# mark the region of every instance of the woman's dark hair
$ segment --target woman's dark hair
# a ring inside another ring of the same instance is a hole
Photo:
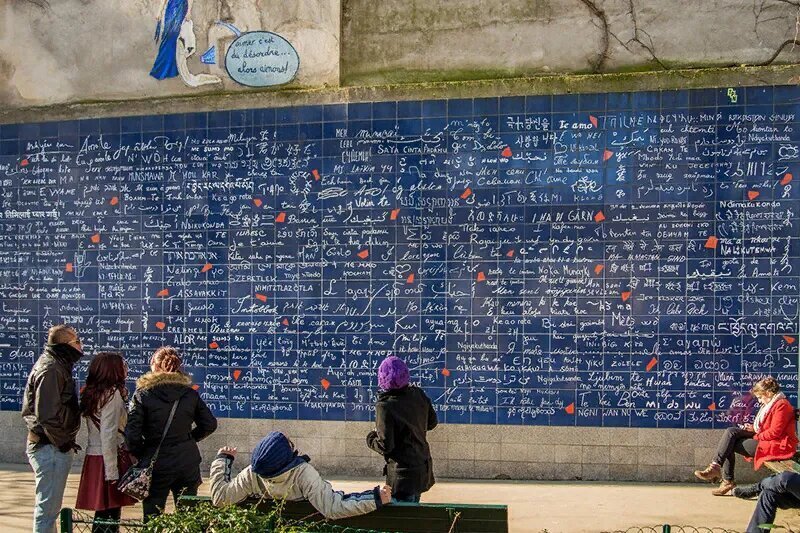
[[[89,365],[86,381],[80,396],[80,411],[83,416],[92,417],[97,416],[101,408],[111,397],[114,391],[118,390],[124,399],[127,399],[127,390],[125,386],[125,381],[127,372],[122,355],[117,352],[101,352],[96,354]]]
[[[159,372],[179,372],[181,369],[182,361],[177,350],[173,347],[166,346],[158,348],[152,356],[151,363]]]

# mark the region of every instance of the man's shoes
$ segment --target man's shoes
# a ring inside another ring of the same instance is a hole
[[[760,484],[756,483],[756,484],[747,485],[739,487],[735,487],[733,491],[733,495],[738,498],[747,499],[751,499],[759,496],[761,489]]]
[[[720,484],[718,488],[713,490],[712,493],[715,496],[723,496],[728,495],[731,491],[735,490],[736,486],[735,482],[731,480],[723,480]]]
[[[707,481],[714,483],[721,479],[721,466],[715,463],[711,463],[706,469],[702,470],[698,470],[694,471],[694,475],[698,478],[702,480]]]

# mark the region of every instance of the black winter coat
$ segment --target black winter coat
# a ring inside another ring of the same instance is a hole
[[[29,431],[35,435],[40,443],[50,443],[64,451],[71,447],[80,428],[80,419],[79,404],[76,385],[72,374],[74,363],[81,359],[82,353],[68,344],[47,345],[31,371],[26,384],[23,400],[22,415]]]
[[[191,378],[180,372],[170,373],[146,373],[137,380],[137,386],[131,401],[125,432],[125,439],[129,451],[140,460],[149,461],[158,446],[175,400],[179,401],[172,423],[159,453],[154,470],[154,476],[180,474],[184,477],[189,477],[196,472],[198,485],[200,481],[200,469],[201,457],[197,443],[215,431],[217,427],[217,420],[195,390],[191,388]]]
[[[367,437],[367,444],[369,448],[383,455],[386,461],[385,473],[387,477],[387,482],[392,488],[393,495],[400,499],[422,493],[430,489],[435,482],[429,445],[425,434],[436,427],[438,423],[437,417],[430,400],[421,388],[413,386],[399,388],[380,393],[376,405],[376,430],[369,433]]]

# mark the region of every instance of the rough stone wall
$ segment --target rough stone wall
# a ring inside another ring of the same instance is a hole
[[[12,106],[16,107],[90,101],[203,94],[211,92],[249,90],[222,74],[223,83],[196,88],[187,87],[179,78],[156,80],[149,75],[158,47],[154,34],[161,0],[5,0],[0,3],[0,107]],[[340,4],[338,0],[307,0],[288,2],[269,0],[194,0],[190,15],[193,21],[197,40],[197,52],[187,60],[191,72],[224,73],[218,66],[202,64],[199,57],[216,39],[232,38],[232,33],[214,24],[216,20],[230,21],[242,31],[265,30],[280,34],[295,46],[302,61],[297,77],[289,87],[337,85],[339,76],[339,46]]]
[[[342,78],[345,83],[380,83],[442,79],[470,79],[529,75],[553,72],[600,72],[681,67],[755,64],[767,61],[782,44],[795,37],[800,3],[788,0],[511,0],[505,2],[428,0],[344,0],[342,8]],[[795,61],[800,51],[787,46],[778,61]]]
[[[714,453],[722,431],[628,428],[538,427],[441,424],[428,435],[434,462],[435,475],[442,478],[485,479],[586,480],[694,482],[693,470],[708,465]],[[338,422],[220,419],[218,430],[199,445],[203,459],[202,468],[206,473],[219,447],[229,445],[238,447],[237,470],[249,464],[251,452],[260,439],[271,431],[279,430],[288,435],[302,452],[311,456],[313,465],[325,476],[362,477],[377,480],[381,478],[383,459],[366,447],[364,435],[374,427],[368,422]],[[25,429],[18,412],[0,412],[0,463],[24,463]],[[753,482],[768,473],[766,468],[754,473],[752,465],[738,458],[736,476],[739,483]],[[78,444],[86,445],[85,424],[78,437]],[[84,459],[81,452],[76,463]]]
[[[270,0],[193,0],[191,14],[197,38],[197,52],[187,61],[191,72],[217,74],[224,82],[196,88],[187,87],[179,78],[158,81],[148,75],[158,48],[153,37],[160,0],[6,0],[0,3],[0,109],[83,102],[214,94],[237,94],[251,90],[234,83],[219,66],[202,64],[199,57],[211,43],[230,43],[231,33],[214,23],[218,20],[230,21],[243,30],[268,30],[282,35],[294,45],[301,59],[297,79],[278,90],[343,85],[382,85],[386,83],[504,78],[559,73],[610,72],[669,69],[795,61],[800,55],[800,46],[795,47],[800,3],[795,0],[515,0],[488,2],[484,0],[299,0],[287,3]]]

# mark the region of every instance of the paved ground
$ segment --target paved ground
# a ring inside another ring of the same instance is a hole
[[[540,532],[546,529],[550,533],[602,532],[624,530],[630,527],[668,523],[720,527],[737,531],[744,531],[755,503],[739,500],[732,497],[712,497],[709,485],[579,482],[538,482],[441,480],[423,499],[428,502],[505,503],[510,507],[511,532]],[[27,465],[0,465],[0,528],[3,532],[30,531],[33,496],[33,477]],[[376,480],[333,480],[335,488],[364,490]],[[70,475],[64,506],[73,506],[78,484],[78,473]],[[141,517],[141,506],[127,508],[123,516]],[[207,491],[206,483],[201,489],[201,494]]]

